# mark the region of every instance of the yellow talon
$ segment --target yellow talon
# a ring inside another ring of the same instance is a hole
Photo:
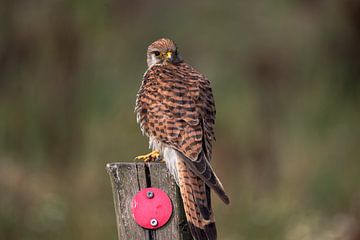
[[[152,151],[151,153],[144,155],[137,156],[135,159],[136,160],[147,162],[158,161],[160,160],[160,155],[159,151]]]

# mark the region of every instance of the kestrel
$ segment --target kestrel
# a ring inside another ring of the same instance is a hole
[[[147,62],[148,68],[144,75],[140,89],[137,95],[135,111],[137,116],[137,120],[143,133],[149,137],[149,146],[154,152],[136,158],[146,161],[163,159],[166,163],[169,170],[174,177],[180,189],[187,221],[193,237],[198,240],[217,240],[217,234],[214,217],[210,201],[210,189],[215,191],[224,203],[229,204],[229,199],[225,192],[223,187],[210,165],[212,150],[212,144],[215,139],[214,134],[215,115],[216,111],[210,82],[207,78],[181,59],[176,45],[172,40],[163,38],[152,43],[147,50]]]

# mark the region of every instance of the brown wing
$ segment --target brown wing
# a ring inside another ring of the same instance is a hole
[[[170,65],[168,66],[155,66],[148,70],[144,77],[142,85],[138,94],[136,109],[141,127],[146,134],[164,143],[171,145],[182,152],[191,159],[196,159],[201,151],[202,147],[202,129],[199,120],[201,116],[197,108],[196,100],[198,93],[198,83],[190,79],[190,81],[183,81],[185,75],[180,73],[180,68]]]
[[[186,63],[182,63],[178,65],[155,65],[146,72],[141,87],[137,96],[136,109],[137,117],[143,132],[147,135],[178,150],[183,155],[187,165],[209,186],[214,189],[225,203],[229,203],[229,199],[226,195],[220,182],[211,168],[209,163],[211,156],[212,142],[214,138],[215,107],[209,80]]]

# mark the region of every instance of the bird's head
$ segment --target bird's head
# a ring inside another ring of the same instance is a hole
[[[176,64],[181,62],[180,56],[179,56],[176,44],[171,40],[166,38],[162,38],[158,40],[149,45],[147,52],[147,63],[149,68],[155,64]]]

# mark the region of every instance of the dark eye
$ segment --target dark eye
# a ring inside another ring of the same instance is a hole
[[[160,54],[160,52],[159,51],[155,51],[153,52],[155,56],[159,56]]]

